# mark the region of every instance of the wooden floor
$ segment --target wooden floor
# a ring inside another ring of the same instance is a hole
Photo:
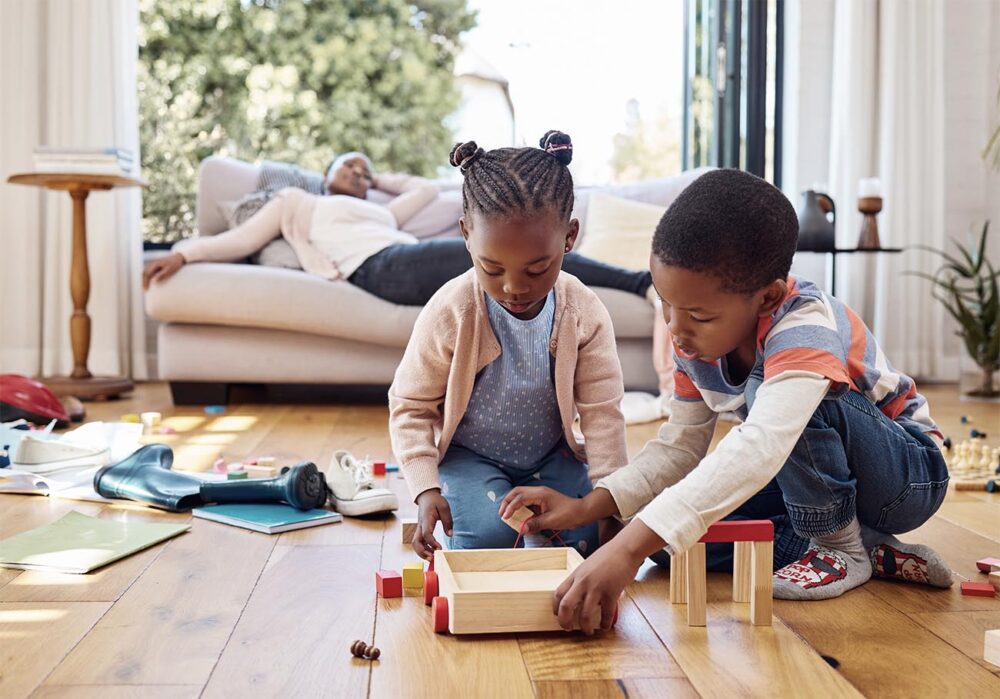
[[[959,592],[874,581],[833,601],[806,603],[776,602],[772,628],[750,627],[747,606],[730,603],[730,576],[710,575],[708,628],[686,627],[684,607],[669,605],[667,574],[648,565],[628,590],[617,629],[596,638],[555,634],[471,638],[433,635],[429,611],[417,596],[377,600],[372,577],[378,567],[397,568],[414,557],[401,542],[397,519],[345,519],[343,523],[273,537],[196,519],[189,533],[84,577],[0,569],[0,697],[360,697],[586,697],[743,696],[1000,697],[1000,669],[982,661],[984,630],[1000,627],[1000,598],[961,597]],[[179,434],[159,439],[175,447],[175,467],[204,469],[222,452],[228,460],[267,454],[286,462],[307,459],[324,466],[335,448],[389,458],[384,407],[233,405],[224,415],[210,416],[195,408],[173,409],[164,384],[141,385],[132,399],[90,405],[88,419],[115,419],[124,413],[159,409]],[[975,559],[1000,555],[1000,497],[979,493],[952,493],[934,520],[904,539],[925,541],[942,552],[958,575],[976,579]],[[0,537],[51,522],[70,510],[123,521],[189,521],[189,516],[161,513],[125,503],[109,505],[26,496],[0,495]],[[953,386],[928,390],[935,416],[950,435],[965,435],[958,415],[968,413],[993,445],[1000,443],[1000,406],[958,402]],[[355,638],[375,642],[383,658],[374,664],[351,657],[348,646]],[[629,443],[634,453],[655,431],[655,424],[630,428]],[[387,484],[402,495],[402,482],[392,474]],[[401,517],[415,511],[404,496]],[[820,655],[839,661],[836,671]]]

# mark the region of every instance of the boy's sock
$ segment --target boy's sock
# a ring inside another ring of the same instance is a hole
[[[862,540],[859,523],[856,517],[848,526],[836,532],[812,539],[810,547],[802,558],[776,571],[773,578],[773,594],[775,598],[795,600],[816,600],[833,598],[868,581],[873,574],[867,552]]]
[[[953,577],[951,569],[941,556],[928,546],[917,544],[908,544],[901,542],[895,537],[861,525],[861,535],[872,565],[873,577],[894,579],[946,588],[953,584]]]

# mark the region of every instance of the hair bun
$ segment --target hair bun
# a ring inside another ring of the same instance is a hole
[[[452,166],[459,167],[464,174],[469,168],[481,155],[485,153],[484,149],[480,148],[474,140],[462,143],[456,143],[453,147],[449,157],[449,161]]]
[[[549,130],[545,134],[539,141],[539,147],[543,150],[557,158],[562,165],[568,166],[572,160],[573,154],[573,148],[572,141],[569,135],[557,130]]]

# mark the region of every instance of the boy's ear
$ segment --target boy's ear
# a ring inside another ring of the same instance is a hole
[[[580,224],[579,220],[574,218],[570,220],[566,235],[565,246],[566,252],[572,251],[579,233],[580,228]]]
[[[780,305],[787,295],[788,289],[787,282],[781,278],[773,281],[761,291],[760,304],[758,312],[758,316],[767,316],[772,314]]]

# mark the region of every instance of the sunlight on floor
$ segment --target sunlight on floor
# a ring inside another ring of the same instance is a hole
[[[232,415],[216,418],[202,429],[207,432],[229,432],[246,431],[253,428],[260,418],[247,415],[240,416]]]
[[[54,621],[63,617],[67,614],[66,610],[54,609],[32,609],[4,610],[0,609],[0,624],[11,623],[28,623]]]

